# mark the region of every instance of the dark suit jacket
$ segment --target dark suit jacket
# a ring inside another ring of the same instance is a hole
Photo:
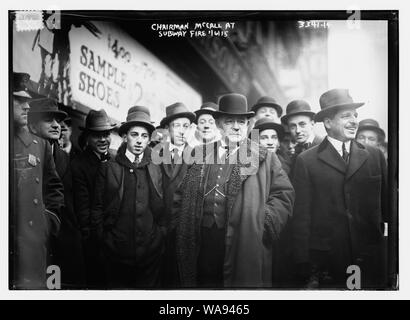
[[[74,158],[71,164],[71,170],[73,186],[73,201],[75,213],[77,217],[79,226],[82,231],[89,231],[90,225],[90,210],[94,193],[94,187],[96,174],[101,162],[94,153],[89,149],[87,149]]]
[[[378,149],[364,146],[352,140],[349,164],[345,163],[334,147],[325,139],[321,144],[302,153],[297,157],[293,179],[296,194],[296,198],[292,223],[292,231],[294,243],[294,255],[296,263],[312,262],[311,251],[326,253],[329,269],[336,275],[346,275],[346,268],[350,265],[355,264],[361,267],[363,281],[362,286],[379,286],[383,276],[382,246],[383,242],[382,222],[388,220],[386,213],[386,164],[382,153]]]

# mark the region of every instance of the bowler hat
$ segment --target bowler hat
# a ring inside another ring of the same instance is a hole
[[[319,100],[321,109],[315,116],[315,122],[321,122],[327,116],[333,112],[345,109],[354,108],[359,108],[365,104],[362,102],[354,102],[352,98],[349,93],[348,89],[332,89],[322,94]]]
[[[80,131],[81,130],[90,131],[107,131],[111,130],[115,128],[116,124],[111,123],[111,122],[105,110],[103,109],[102,109],[98,111],[96,110],[90,110],[86,118],[85,123],[85,127],[79,126]]]
[[[279,140],[282,140],[284,135],[284,128],[282,125],[275,122],[272,119],[265,117],[262,118],[256,121],[254,128],[259,130],[259,133],[267,129],[274,129],[278,135]]]
[[[380,128],[379,124],[376,120],[372,119],[364,119],[359,122],[358,132],[362,130],[371,130],[376,132],[382,136],[384,141],[385,138],[385,134],[384,130]]]
[[[15,96],[26,99],[32,99],[32,97],[28,92],[27,83],[30,79],[30,75],[26,73],[21,73],[13,72],[13,85],[12,83],[13,89],[13,96]]]
[[[315,114],[311,109],[310,105],[305,101],[303,100],[293,100],[287,105],[286,110],[286,115],[284,115],[281,119],[282,123],[287,124],[289,119],[289,117],[296,115],[305,115],[311,117],[313,120],[313,118]]]
[[[186,117],[187,118],[192,122],[195,120],[196,116],[193,112],[190,112],[186,106],[182,103],[178,102],[173,104],[166,107],[166,117],[161,120],[160,125],[162,128],[173,120],[177,118],[182,118]]]
[[[220,97],[219,102],[219,110],[215,111],[214,116],[217,117],[226,115],[230,115],[245,116],[248,118],[252,117],[255,113],[252,111],[248,112],[247,99],[244,95],[235,93],[229,93],[231,94],[226,94]]]
[[[219,108],[220,107],[216,104],[212,102],[205,102],[200,108],[200,109],[195,111],[196,116],[195,123],[197,123],[199,117],[203,114],[209,114],[213,116],[216,110],[217,111]]]
[[[57,103],[54,99],[46,98],[40,98],[42,99],[37,99],[29,101],[30,108],[28,112],[28,116],[29,122],[37,121],[46,115],[53,115],[56,119],[59,122],[63,120],[67,117],[67,113],[58,109]]]
[[[268,96],[264,96],[259,99],[258,99],[256,103],[256,104],[250,109],[256,113],[259,108],[264,107],[271,107],[275,109],[278,115],[278,117],[281,117],[283,111],[281,106],[278,104],[274,98]]]
[[[118,132],[120,136],[127,133],[130,127],[140,125],[146,128],[149,132],[151,134],[155,129],[154,125],[152,123],[150,116],[150,112],[148,108],[143,106],[132,106],[128,111],[126,122],[123,122],[120,127],[118,131]]]

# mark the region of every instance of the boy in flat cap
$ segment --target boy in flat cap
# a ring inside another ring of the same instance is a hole
[[[11,262],[10,277],[12,289],[45,289],[47,273],[49,245],[49,239],[51,234],[57,235],[60,223],[59,215],[64,203],[63,185],[56,171],[50,144],[45,140],[32,134],[28,130],[28,111],[30,107],[28,103],[31,99],[27,86],[30,76],[25,73],[13,73],[12,85],[13,93],[12,99],[14,120],[13,124],[14,142],[14,156],[13,160],[14,180],[11,191],[14,196],[14,204],[10,219],[11,253]]]

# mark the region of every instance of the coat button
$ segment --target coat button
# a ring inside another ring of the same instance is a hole
[[[37,176],[35,179],[36,183],[39,183],[40,181],[40,180]]]
[[[38,144],[38,141],[34,139],[33,142],[33,143]]]
[[[135,171],[132,169],[130,169],[129,172],[132,173]]]
[[[29,224],[32,228],[33,225],[33,221],[30,220],[29,223]]]
[[[37,158],[37,162],[41,163],[40,162],[40,158]]]
[[[36,204],[37,206],[38,202],[38,199],[34,198],[36,199],[33,199],[34,204]]]

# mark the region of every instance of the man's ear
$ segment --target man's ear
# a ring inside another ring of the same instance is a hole
[[[37,128],[36,124],[30,123],[29,122],[28,127],[29,129],[32,133],[37,135],[39,132],[37,129]]]
[[[331,119],[329,118],[324,118],[323,121],[323,123],[326,129],[330,129],[331,127]]]

